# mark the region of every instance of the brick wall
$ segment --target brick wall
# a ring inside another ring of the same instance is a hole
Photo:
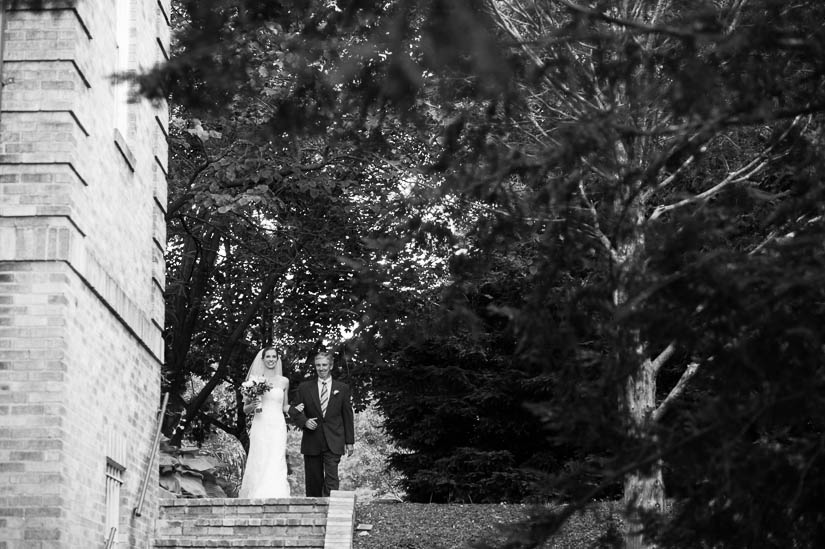
[[[149,468],[159,390],[162,344],[165,226],[167,109],[142,102],[124,106],[110,76],[121,68],[117,47],[128,47],[128,70],[140,70],[166,59],[169,35],[169,0],[130,0],[124,26],[118,24],[118,12],[112,0],[77,0],[43,12],[21,9],[5,13],[3,86],[0,98],[0,549],[103,547],[106,535],[106,461],[122,466],[117,547],[147,547],[151,540],[156,512],[157,482],[155,467]],[[152,473],[142,517],[132,516],[145,470]],[[124,107],[127,124],[117,123]]]
[[[278,547],[284,549],[324,549],[327,529],[327,515],[333,513],[332,504],[333,498],[308,498],[295,497],[287,499],[166,499],[161,501],[155,548],[200,548],[227,549],[238,547]],[[350,492],[339,497],[352,502],[354,512],[354,493]],[[352,512],[349,516],[350,540],[352,529]],[[347,545],[338,545],[340,549],[351,547]],[[336,498],[343,493],[335,491]]]

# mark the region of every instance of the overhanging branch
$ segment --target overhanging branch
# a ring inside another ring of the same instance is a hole
[[[771,156],[772,151],[787,137],[793,128],[797,126],[802,117],[798,115],[791,124],[767,147],[759,154],[743,166],[727,174],[724,179],[712,187],[698,194],[667,205],[663,205],[656,207],[649,217],[649,221],[654,221],[667,212],[686,206],[708,200],[733,183],[744,182],[766,167],[771,162],[783,156]]]
[[[661,420],[665,413],[675,400],[679,398],[684,391],[689,381],[695,374],[700,364],[694,362],[689,364],[676,384],[667,396],[656,409],[652,415],[652,419],[657,422]]]
[[[658,372],[661,368],[670,358],[675,351],[675,342],[671,342],[651,363],[651,368],[654,374]]]
[[[658,34],[669,35],[681,38],[694,38],[700,33],[692,28],[685,29],[668,26],[647,24],[637,20],[626,19],[610,16],[603,12],[591,9],[577,4],[568,0],[560,0],[560,3],[566,6],[572,11],[576,12],[591,18],[603,21],[607,23],[623,27],[646,34]]]
[[[593,231],[595,236],[599,241],[615,263],[619,262],[618,254],[607,236],[602,230],[599,221],[598,214],[594,205],[589,198],[584,187],[584,183],[580,180],[579,184],[579,188],[582,199],[589,209],[592,219]]]

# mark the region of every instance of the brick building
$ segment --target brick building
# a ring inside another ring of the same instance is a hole
[[[144,68],[166,59],[168,49],[170,0],[68,0],[39,11],[22,8],[0,11],[0,76],[4,84],[0,98],[0,548],[73,548],[104,547],[114,525],[114,547],[149,547],[157,509],[157,480],[154,439],[162,348],[167,146],[166,106],[127,102],[128,89],[110,78],[113,73]],[[133,514],[146,474],[148,491],[141,516]]]

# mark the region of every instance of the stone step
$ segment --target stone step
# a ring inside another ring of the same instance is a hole
[[[328,498],[253,499],[215,498],[204,498],[200,499],[172,499],[162,500],[160,504],[160,517],[172,519],[184,516],[249,517],[261,518],[269,516],[301,515],[326,516],[328,505]]]
[[[322,517],[290,517],[280,518],[202,518],[178,520],[167,520],[157,523],[157,535],[163,537],[198,536],[221,537],[229,537],[254,533],[271,537],[306,536],[315,536],[324,538],[326,519]]]
[[[242,539],[225,540],[204,538],[200,539],[155,538],[155,547],[165,549],[170,548],[203,549],[231,549],[237,547],[255,548],[276,547],[283,549],[324,549],[324,538],[316,539],[294,538],[251,538],[247,537]]]
[[[330,498],[246,499],[172,499],[160,501],[154,548],[185,548],[189,549],[246,547],[251,548],[313,549],[351,549],[355,496],[353,492],[334,491]]]

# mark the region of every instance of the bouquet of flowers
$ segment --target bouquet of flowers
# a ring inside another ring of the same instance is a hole
[[[241,383],[241,393],[248,399],[253,399],[259,397],[264,393],[272,389],[273,385],[266,378],[260,377],[254,377]],[[256,413],[261,411],[260,407],[255,410]]]

